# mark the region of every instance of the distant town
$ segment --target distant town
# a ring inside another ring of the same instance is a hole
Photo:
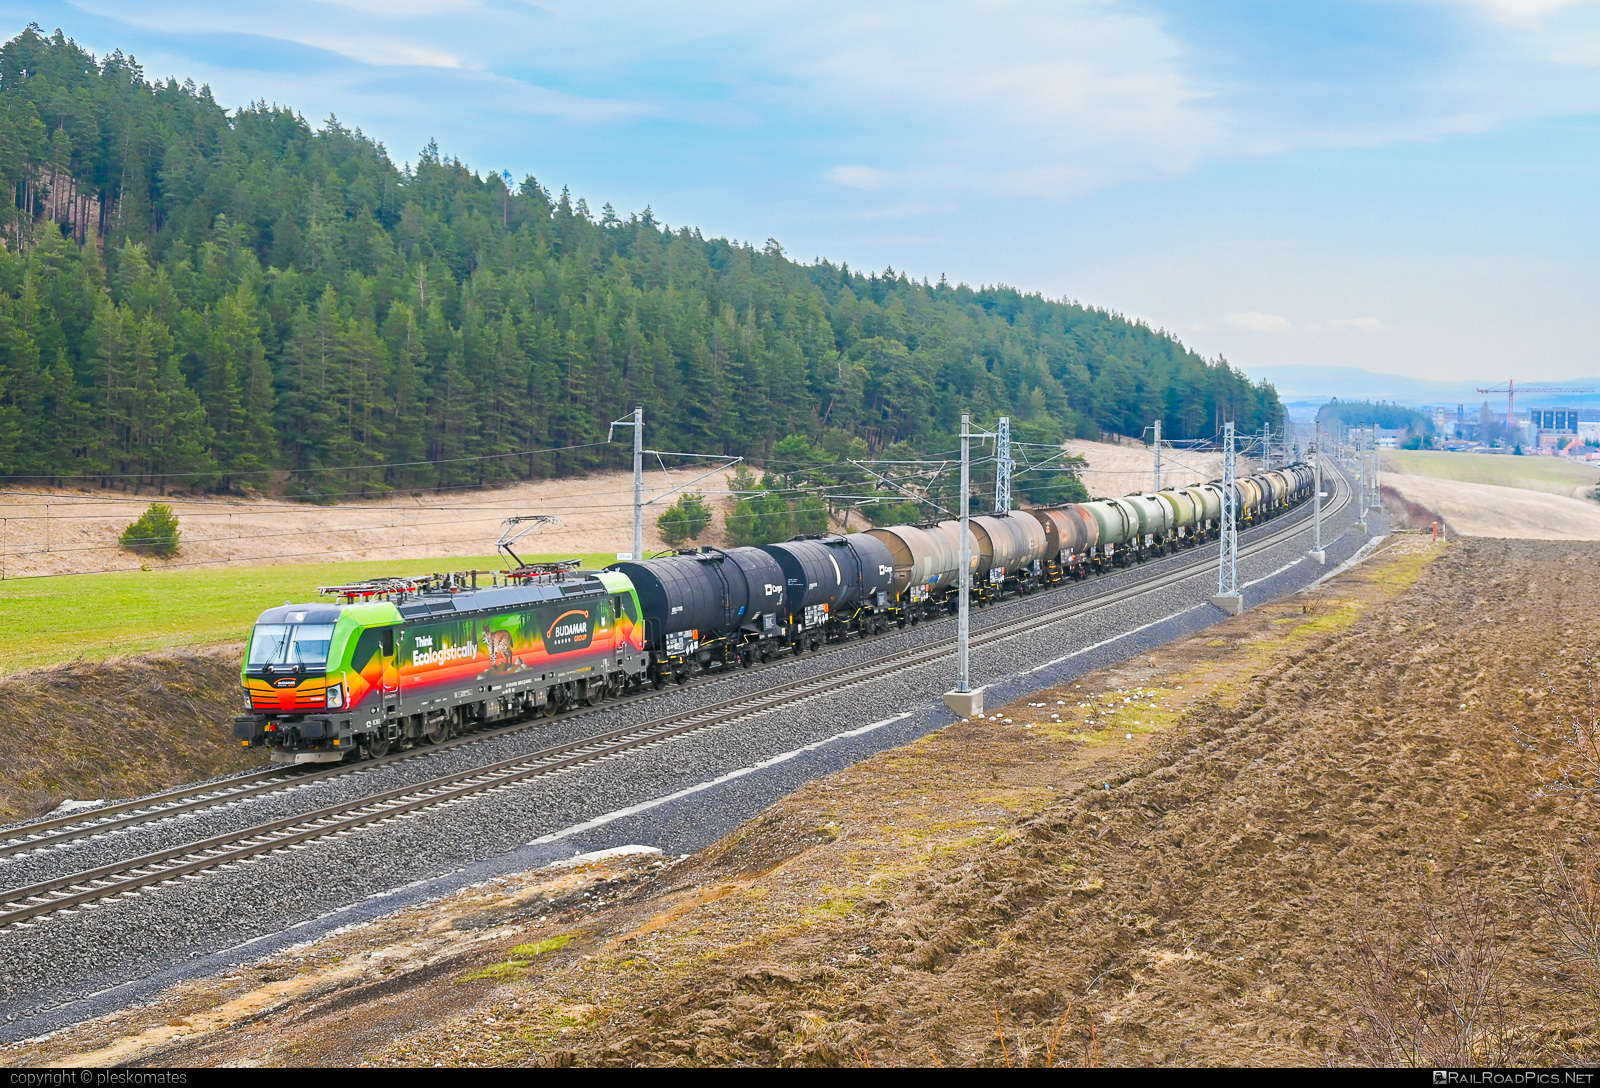
[[[1319,413],[1324,431],[1330,438],[1345,439],[1357,432],[1378,449],[1422,449],[1493,454],[1550,456],[1600,462],[1600,410],[1565,407],[1513,408],[1496,410],[1488,400],[1473,408],[1465,404],[1424,406],[1409,410],[1387,405],[1405,420],[1392,426],[1342,419],[1325,412]],[[1292,414],[1297,406],[1289,405]]]

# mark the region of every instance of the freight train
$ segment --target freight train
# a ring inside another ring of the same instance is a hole
[[[276,763],[328,762],[381,755],[398,746],[436,742],[485,724],[599,703],[632,690],[686,682],[692,674],[814,652],[826,641],[869,636],[953,611],[959,590],[960,522],[950,520],[750,547],[714,548],[616,564],[600,572],[578,571],[574,562],[377,581],[322,588],[339,603],[288,604],[262,612],[250,636],[241,670],[247,713],[234,719],[235,736],[246,746],[269,747]],[[1217,537],[1223,514],[1223,487],[1215,483],[1048,508],[969,517],[972,599],[978,606],[1177,551]],[[1297,464],[1236,480],[1234,510],[1241,526],[1270,518],[1311,496],[1312,470]]]

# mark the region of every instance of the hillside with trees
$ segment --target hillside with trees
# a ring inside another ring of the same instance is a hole
[[[603,445],[608,422],[643,404],[650,446],[767,459],[786,438],[826,459],[949,452],[962,410],[985,422],[1008,412],[1020,440],[1047,443],[1110,432],[1137,436],[1158,415],[1172,439],[1210,436],[1230,416],[1247,432],[1283,416],[1275,391],[1188,349],[1172,336],[1105,311],[999,287],[977,288],[789,260],[776,240],[758,248],[659,223],[649,209],[624,217],[528,179],[477,173],[430,144],[411,165],[396,165],[382,145],[331,117],[318,130],[289,109],[258,104],[231,111],[191,82],[151,80],[120,51],[98,60],[69,40],[30,28],[0,48],[0,172],[14,197],[0,206],[0,474],[14,482],[80,480],[133,488],[277,491],[321,500],[405,488],[472,486],[625,464],[626,444]]]
[[[1319,408],[1317,422],[1325,428],[1340,426],[1349,428],[1362,427],[1376,427],[1388,430],[1405,430],[1414,435],[1430,435],[1434,432],[1432,422],[1424,413],[1390,402],[1344,401],[1334,398]]]

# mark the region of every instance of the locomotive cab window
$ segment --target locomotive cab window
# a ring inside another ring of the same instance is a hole
[[[258,624],[252,636],[247,664],[253,667],[272,665],[302,665],[322,667],[326,664],[334,628],[334,624],[300,624],[294,625]]]

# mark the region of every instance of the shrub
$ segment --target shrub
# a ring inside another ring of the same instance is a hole
[[[698,538],[709,526],[712,520],[712,512],[701,493],[685,493],[658,518],[657,525],[664,541],[675,546],[690,538]]]
[[[915,501],[908,500],[893,502],[888,499],[864,503],[859,509],[875,526],[911,524],[923,520],[924,516],[922,509]]]
[[[794,534],[792,509],[789,503],[779,495],[765,493],[738,502],[734,511],[727,519],[729,541],[737,546],[758,546],[788,539]]]
[[[669,545],[676,546],[687,540],[690,535],[689,521],[679,504],[675,503],[661,514],[657,521],[657,527],[664,541]]]
[[[146,511],[126,528],[118,539],[122,547],[138,554],[149,555],[164,559],[174,557],[179,553],[181,535],[178,518],[169,505],[162,503],[152,503]]]
[[[677,503],[687,520],[690,537],[696,538],[710,526],[712,519],[712,512],[700,491],[683,494]]]
[[[795,506],[792,521],[795,532],[807,535],[825,535],[829,529],[829,521],[827,509],[822,499],[817,496],[809,495],[801,498]]]

